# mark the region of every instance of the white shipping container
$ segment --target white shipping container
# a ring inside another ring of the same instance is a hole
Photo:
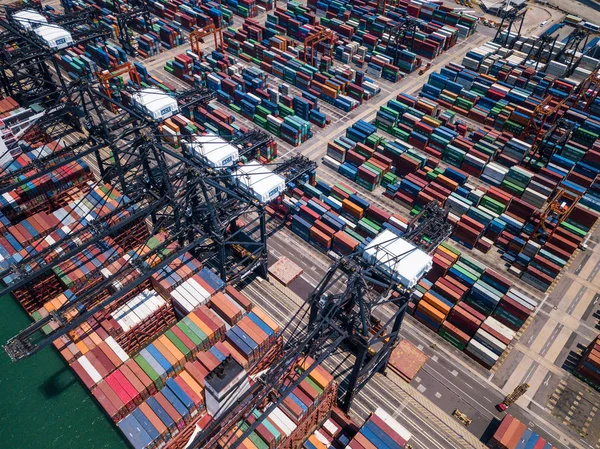
[[[485,346],[492,350],[495,354],[500,355],[506,349],[507,345],[503,343],[495,337],[486,331],[480,328],[478,329],[473,338],[480,343]]]
[[[98,383],[102,380],[102,376],[100,374],[89,361],[87,357],[83,355],[77,359],[82,367],[90,377],[94,383]]]
[[[315,437],[324,445],[327,447],[329,447],[329,443],[330,444],[328,440],[320,431],[321,430],[316,430],[314,433]]]
[[[514,339],[516,332],[498,321],[494,318],[490,316],[485,319],[484,322],[485,324],[510,340]]]
[[[529,305],[529,307],[533,310],[538,306],[538,302],[521,292],[513,288],[509,288],[508,295],[516,300],[517,299],[518,299]]]
[[[178,308],[184,312],[184,315],[189,313],[195,310],[193,306],[181,292],[175,291],[171,291],[171,295],[173,302]]]
[[[204,300],[208,300],[211,296],[212,295],[194,279],[190,278],[187,282],[197,293]]]
[[[116,342],[112,336],[108,336],[106,340],[105,340],[108,345],[123,362],[126,362],[129,358],[128,354],[124,351],[122,347]]]
[[[286,434],[286,436],[290,436],[297,427],[295,423],[278,407],[277,407],[270,413],[269,418],[272,419]]]
[[[484,346],[479,342],[473,339],[471,339],[466,348],[465,351],[472,354],[484,362],[492,365],[498,360],[499,356],[495,354],[490,350]]]
[[[412,434],[403,426],[383,409],[379,407],[376,409],[375,414],[384,422],[398,434],[404,441],[408,442],[412,438]]]

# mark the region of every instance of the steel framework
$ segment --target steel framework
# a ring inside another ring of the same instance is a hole
[[[189,36],[190,40],[191,51],[202,58],[203,52],[200,45],[204,42],[203,38],[208,36],[212,34],[214,40],[215,46],[215,50],[221,51],[224,47],[224,43],[223,38],[222,31],[221,27],[212,23],[202,28],[198,29],[191,32]]]
[[[46,106],[54,104],[64,91],[68,90],[68,82],[65,78],[54,55],[59,54],[65,49],[51,48],[33,32],[27,32],[20,28],[13,18],[15,10],[7,7],[5,17],[0,17],[0,27],[4,30],[0,35],[0,76],[2,89],[6,95],[14,97],[21,105],[26,106],[36,103],[40,103]],[[100,29],[89,24],[90,12],[86,11],[82,13],[71,14],[60,20],[56,21],[54,25],[62,27],[70,31],[73,39],[73,46],[96,40],[104,39],[110,35],[109,31]]]
[[[502,14],[502,19],[494,38],[495,43],[499,41],[502,33],[503,28],[505,23],[507,23],[506,32],[506,36],[504,40],[503,45],[512,48],[520,36],[525,16],[527,9],[519,10],[513,6],[509,9],[505,9]],[[509,44],[510,34],[515,23],[520,21],[519,27],[517,33],[517,37]]]
[[[332,30],[322,27],[308,36],[304,41],[301,56],[302,61],[306,62],[313,66],[315,65],[319,48],[322,48],[323,55],[331,57],[332,56],[333,46],[338,39],[336,34]]]
[[[552,56],[558,37],[557,35],[553,38],[549,35],[543,33],[531,48],[527,56],[526,60],[536,60],[535,67],[537,71],[540,61],[541,63],[546,51],[548,56],[545,61],[546,62],[551,61]]]
[[[391,43],[393,46],[393,57],[394,65],[398,65],[399,50],[401,46],[406,44],[408,49],[412,51],[414,47],[415,35],[419,28],[419,24],[418,20],[411,17],[405,17],[404,21],[392,26],[387,26],[383,34],[387,34],[386,47],[389,48]]]
[[[163,144],[157,131],[158,123],[112,98],[107,80],[116,75],[115,71],[99,78],[99,84],[82,79],[67,85],[58,92],[57,106],[44,111],[35,123],[37,128],[66,118],[82,132],[79,142],[37,162],[39,171],[26,178],[31,181],[79,158],[95,155],[94,165],[98,168],[102,183],[117,183],[120,192],[128,196],[131,200],[40,252],[25,254],[22,260],[3,270],[12,280],[2,291],[9,292],[23,288],[72,257],[83,253],[90,247],[150,216],[148,235],[154,236],[168,229],[168,237],[162,245],[143,255],[129,267],[95,285],[49,316],[25,329],[7,343],[6,350],[13,359],[19,359],[35,353],[91,316],[126,297],[170,261],[189,251],[202,260],[204,264],[215,267],[221,276],[229,282],[239,280],[257,268],[265,277],[267,260],[265,204],[260,203],[249,191],[240,187],[228,170],[216,170]],[[315,164],[302,156],[298,156],[274,166],[272,171],[282,174],[290,182],[314,172]],[[214,94],[202,89],[190,89],[177,95],[179,106],[191,108],[212,100]],[[10,175],[0,178],[0,189],[9,191],[22,184]],[[101,302],[95,301],[99,294],[115,284],[122,287]],[[232,257],[234,247],[241,245],[249,251],[241,260]],[[172,255],[157,265],[149,262],[168,249]],[[41,328],[50,323],[55,329],[48,335],[44,335]],[[133,73],[131,66],[118,68],[117,73]],[[257,148],[264,140],[245,147],[248,153]],[[61,247],[61,257],[48,257]],[[101,106],[102,102],[115,106],[108,111]],[[116,220],[117,215],[128,211],[127,218]],[[84,127],[79,127],[79,116],[83,117]],[[239,217],[244,217],[245,224],[239,225]]]
[[[535,139],[530,150],[523,160],[527,166],[531,166],[535,162],[548,162],[556,152],[561,152],[569,139],[575,127],[575,123],[563,118],[558,118],[547,131],[543,134],[539,140]]]
[[[376,372],[383,371],[398,340],[399,330],[406,311],[411,290],[405,288],[392,278],[380,266],[367,263],[360,250],[334,262],[304,304],[292,318],[284,330],[290,334],[284,347],[284,353],[268,372],[256,380],[250,390],[245,393],[225,412],[194,438],[187,447],[195,449],[232,448],[249,436],[268,414],[305,378],[313,367],[324,360],[341,345],[346,345],[354,351],[356,356],[352,371],[338,400],[345,410],[349,408],[356,394]],[[410,241],[423,242],[426,234],[431,240],[431,245],[424,246],[425,251],[431,251],[452,232],[452,227],[447,220],[447,211],[441,209],[435,201],[424,207],[423,213],[412,220],[406,234],[402,237]],[[271,401],[259,418],[243,432],[235,432],[239,424],[254,408],[263,403],[271,392],[275,392],[276,399]],[[300,358],[309,357],[317,360],[290,386],[284,385],[284,380]],[[409,253],[394,256],[400,259]],[[308,326],[305,320],[308,313]],[[391,306],[392,312],[387,311]]]
[[[122,0],[114,1],[114,5],[117,19],[117,38],[125,52],[132,56],[137,56],[137,50],[132,44],[129,26],[132,20],[141,17],[145,27],[144,32],[148,32],[151,23],[151,17],[146,0],[137,0],[132,2],[128,2],[128,7],[126,7]]]
[[[572,74],[580,61],[575,61],[575,57],[583,41],[581,48],[585,48],[591,34],[591,31],[581,26],[578,26],[570,33],[564,46],[560,49],[555,58],[558,62],[564,55],[567,68],[563,76],[568,77]]]

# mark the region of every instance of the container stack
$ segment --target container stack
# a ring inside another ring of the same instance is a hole
[[[149,0],[148,3],[150,10],[153,14],[175,24],[180,24],[185,27],[192,25],[202,28],[211,23],[224,28],[233,24],[233,12],[224,5],[213,1],[204,1],[200,4],[189,0],[180,2],[163,2],[156,0]]]
[[[262,370],[268,367],[281,347],[278,325],[259,308],[255,306],[240,292],[231,286],[225,286],[215,274],[188,255],[175,261],[154,276],[152,282],[157,290],[145,290],[103,318],[93,317],[54,343],[56,347],[109,416],[133,445],[157,446],[169,441],[187,440],[198,422],[206,416],[205,380],[228,357],[244,369]],[[322,421],[327,415],[335,397],[335,385],[331,376],[318,366],[298,388],[304,390],[295,391],[281,406],[281,413],[274,418],[276,423],[294,423],[295,435],[306,432],[307,421],[316,416]],[[198,299],[198,295],[208,295],[207,302],[181,314],[181,304]],[[161,325],[156,313],[161,308],[170,308],[171,317],[167,326]],[[45,315],[61,304],[52,301],[33,315],[36,320]],[[312,361],[306,361],[298,366],[298,374],[309,367]],[[263,435],[261,430],[250,439],[266,437],[269,443],[274,436]],[[298,410],[299,402],[310,397],[312,401]],[[174,305],[180,318],[177,322],[173,313]]]
[[[461,16],[453,13],[451,8],[443,6],[434,11],[420,2],[400,2],[394,7],[387,8],[385,17],[377,14],[375,7],[361,4],[332,2],[309,2],[309,7],[317,11],[320,18],[320,23],[336,31],[344,39],[353,39],[351,43],[336,48],[336,59],[346,63],[351,61],[360,67],[366,66],[368,74],[377,78],[381,77],[394,83],[402,78],[404,74],[414,72],[421,64],[421,56],[433,60],[441,52],[455,45],[458,37],[466,37],[474,32],[476,21],[475,17]],[[419,29],[411,39],[404,41],[397,55],[395,46],[388,46],[387,38],[382,38],[387,26],[404,21],[407,15],[418,18]],[[412,44],[412,48],[406,47]]]
[[[371,204],[358,195],[356,191],[341,183],[330,186],[320,180],[315,187],[305,183],[302,188],[293,188],[291,197],[285,197],[277,210],[286,216],[290,217],[289,225],[292,231],[304,240],[312,244],[318,249],[324,252],[332,251],[341,255],[351,254],[362,243],[367,242],[384,230],[391,230],[399,235],[406,230],[407,221],[399,216],[388,213]]]
[[[4,259],[8,264],[14,258],[20,258],[19,253],[26,247],[30,247],[30,253],[35,254],[34,248],[41,246],[41,242],[58,241],[67,233],[77,228],[79,222],[92,214],[102,217],[121,204],[126,204],[129,200],[108,186],[94,187],[87,195],[78,187],[73,187],[64,193],[62,206],[51,213],[20,208],[18,214],[13,213],[17,204],[7,204],[4,210],[4,225],[6,229],[3,236],[2,244]],[[86,262],[76,257],[62,263],[52,271],[47,273],[39,279],[15,291],[15,296],[29,314],[63,291],[69,289],[70,294],[74,295],[82,288],[82,284],[88,285],[101,279],[100,273],[96,270],[91,270],[84,266]],[[100,263],[116,259],[126,250],[131,248],[128,243],[124,248],[119,242],[124,243],[119,233],[114,239],[107,237],[90,248],[89,259]],[[134,222],[130,228],[131,238],[130,242],[135,242],[145,238],[147,233],[139,234],[139,223]],[[40,198],[36,206],[45,208],[49,205]],[[91,239],[91,234],[85,234],[80,236],[82,242]],[[47,259],[57,258],[60,253],[56,252]],[[120,220],[126,219],[130,214],[123,214]],[[131,214],[136,210],[132,205]],[[10,282],[10,278],[6,278],[4,282]]]
[[[313,432],[303,444],[304,449],[319,449],[331,447],[347,447],[350,441],[352,435],[356,434],[358,430],[358,426],[351,420],[338,408],[334,407],[331,412],[331,416],[323,422],[323,424]]]
[[[305,25],[306,29],[298,30],[299,21],[295,19],[296,14],[278,9],[274,16],[269,16],[264,26],[253,20],[247,20],[242,27],[232,32],[228,31],[224,33],[224,38],[228,45],[228,51],[244,60],[256,63],[260,68],[307,93],[347,112],[379,93],[380,89],[374,82],[346,66],[330,70],[331,62],[324,57],[313,65],[302,61],[299,57],[301,50],[290,45],[287,38],[280,34],[283,28],[289,36],[301,32],[304,37],[318,32],[322,29]],[[262,44],[268,41],[268,47]],[[288,8],[294,5],[290,2]]]
[[[598,390],[600,387],[600,335],[587,346],[575,370],[575,374],[587,383],[588,383]]]
[[[413,312],[416,319],[430,329],[436,332],[456,348],[466,353],[483,366],[490,369],[500,357],[514,338],[517,332],[538,306],[536,302],[513,287],[511,282],[476,260],[462,253],[448,243],[443,243],[433,252],[433,266],[425,278],[418,284],[413,296]]]
[[[308,93],[292,96],[287,95],[287,85],[274,89],[268,86],[266,82],[267,75],[264,70],[235,64],[233,59],[215,51],[208,57],[202,59],[190,52],[178,56],[172,61],[168,61],[165,70],[191,84],[205,84],[210,89],[216,91],[218,101],[237,113],[251,120],[257,125],[296,147],[312,136],[311,123],[324,127],[329,121],[328,117],[320,111],[316,97]],[[189,117],[204,123],[208,122],[218,128],[215,133],[229,137],[235,133],[232,123],[234,119],[231,115],[216,113],[213,106],[206,108],[197,108],[193,111],[184,111]],[[206,65],[219,72],[207,73]],[[220,66],[226,62],[230,64],[229,69]],[[268,156],[275,157],[276,153]]]
[[[493,449],[514,449],[524,447],[551,449],[557,449],[553,445],[540,436],[535,432],[527,428],[527,426],[511,415],[507,414],[500,423],[500,425],[488,443],[488,446]]]
[[[379,448],[404,449],[412,437],[411,433],[405,428],[382,408],[378,408],[369,418],[346,447],[353,449],[367,448],[374,447]]]

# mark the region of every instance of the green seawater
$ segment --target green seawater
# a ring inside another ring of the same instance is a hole
[[[0,448],[5,449],[124,449],[128,447],[117,428],[103,412],[60,355],[52,346],[30,357],[15,363],[11,362],[4,351],[0,351]],[[20,306],[11,296],[0,297],[0,343],[4,344],[8,339],[30,324],[30,319]]]

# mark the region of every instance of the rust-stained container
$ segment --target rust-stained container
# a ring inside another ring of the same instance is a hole
[[[184,367],[185,371],[204,389],[204,381],[205,377],[209,374],[208,370],[197,360],[191,362],[187,362]]]
[[[246,311],[250,311],[252,309],[253,305],[249,299],[244,295],[232,286],[228,285],[225,289],[225,293],[231,297],[236,303],[243,307]]]
[[[128,367],[133,374],[134,374],[144,387],[146,395],[153,395],[156,391],[156,386],[152,380],[135,361],[134,359],[128,359],[124,365]]]
[[[210,304],[212,309],[228,324],[232,326],[241,318],[242,312],[238,306],[234,305],[223,293],[219,292],[210,298]]]
[[[117,411],[115,415],[111,417],[115,423],[116,422],[126,415],[127,411],[123,402],[116,393],[106,381],[103,380],[97,384],[96,389],[100,389],[101,393],[105,395],[108,399],[114,406]]]
[[[494,434],[490,443],[495,444],[501,441],[508,429],[515,419],[511,414],[507,414],[503,419],[498,428]]]

